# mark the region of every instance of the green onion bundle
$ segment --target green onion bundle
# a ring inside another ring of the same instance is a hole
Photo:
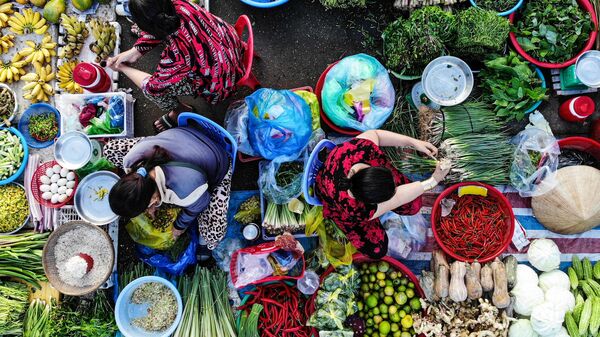
[[[447,139],[467,134],[478,133],[500,133],[504,125],[496,118],[496,113],[484,103],[480,102],[468,102],[462,104],[450,107],[444,107],[441,113],[436,113],[432,120],[429,135],[429,141],[434,144],[438,144]]]
[[[200,303],[199,292],[200,276],[199,267],[196,267],[196,271],[193,276],[183,275],[179,280],[179,290],[182,296],[182,299],[184,303],[184,308],[181,321],[173,336],[176,337],[200,336],[199,301]]]
[[[138,262],[133,265],[128,266],[128,269],[124,271],[119,274],[119,289],[123,289],[130,283],[136,279],[145,276],[149,276],[153,275],[154,271],[151,267],[142,262]]]
[[[50,233],[38,233],[28,232],[23,234],[11,235],[0,235],[0,277],[10,277],[27,282],[39,289],[39,281],[44,281],[46,278],[42,262],[42,256],[43,248]]]
[[[49,332],[49,323],[52,306],[44,301],[39,299],[35,299],[30,304],[23,323],[23,337],[50,337]]]
[[[404,135],[414,138],[419,138],[419,131],[417,127],[419,124],[419,117],[418,111],[411,106],[405,97],[406,92],[401,92],[398,96],[396,104],[391,116],[383,126],[383,129]]]
[[[238,337],[260,337],[258,330],[258,322],[259,316],[263,309],[263,306],[260,304],[253,304],[250,313],[242,312],[240,320],[240,325],[238,329]]]
[[[29,292],[25,284],[14,282],[0,282],[0,336],[15,335],[22,335],[23,331],[23,317],[27,308]]]

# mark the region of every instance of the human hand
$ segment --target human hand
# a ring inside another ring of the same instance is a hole
[[[123,63],[131,64],[136,62],[143,55],[134,47],[113,57],[108,59],[107,62],[107,66],[111,68],[112,70],[116,71],[120,71],[121,67]]]
[[[438,183],[442,182],[445,178],[449,172],[451,168],[451,166],[449,162],[445,160],[442,160],[437,163],[436,168],[432,176],[436,181]]]
[[[432,144],[431,143],[415,139],[413,142],[412,147],[416,150],[427,155],[427,156],[435,158],[436,157],[438,153],[438,149]]]

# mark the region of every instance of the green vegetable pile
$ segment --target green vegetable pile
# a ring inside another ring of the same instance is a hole
[[[105,292],[101,290],[95,292],[92,298],[77,297],[65,296],[59,306],[53,306],[51,311],[48,329],[48,336],[90,337],[113,337],[118,330],[114,317],[114,309],[112,304],[106,296]]]
[[[497,12],[474,7],[469,8],[469,9],[459,12],[456,19],[456,40],[452,46],[454,54],[466,57],[476,59],[482,58],[490,54],[502,52],[505,47],[510,30],[510,26],[509,21],[505,18],[497,15]]]
[[[23,331],[23,321],[24,315],[28,306],[28,300],[29,292],[25,284],[14,282],[0,282],[0,336],[15,335],[20,336]]]
[[[485,66],[480,73],[480,77],[482,80],[483,98],[489,103],[494,105],[497,116],[505,118],[509,120],[515,119],[519,121],[523,119],[525,115],[525,111],[538,101],[547,99],[547,89],[541,86],[542,81],[529,63],[516,54],[512,50],[509,55],[496,58],[485,62]]]
[[[539,61],[553,63],[560,63],[571,59],[583,49],[594,27],[588,12],[584,10],[573,0],[533,0],[527,1],[521,16],[516,25],[515,30],[517,40],[524,51]]]
[[[565,318],[565,326],[570,336],[597,336],[600,331],[600,262],[596,262],[594,266],[587,257],[581,260],[575,255],[572,256],[572,266],[568,268],[568,274],[570,282],[571,290],[577,300],[574,309],[566,313]]]
[[[255,223],[259,223],[261,215],[260,204],[260,200],[258,196],[253,196],[243,202],[240,206],[237,213],[234,216],[234,220],[243,224]]]
[[[491,10],[498,12],[502,12],[507,11],[515,7],[520,0],[477,0],[476,2],[477,6],[484,9]]]
[[[24,150],[20,138],[7,130],[0,130],[0,180],[4,180],[11,176],[20,168],[24,155]]]
[[[366,7],[366,0],[320,0],[321,4],[328,9],[339,8],[365,7]]]
[[[29,216],[29,204],[27,200],[25,190],[17,184],[10,184],[8,185],[0,186],[0,233],[7,233],[11,232],[23,224]]]
[[[55,114],[51,112],[47,112],[34,115],[29,119],[29,132],[32,137],[38,141],[43,142],[50,140],[55,138],[58,133],[58,122]]]
[[[23,324],[23,337],[50,337],[49,334],[50,316],[52,308],[51,304],[49,304],[39,299],[35,299],[30,304],[25,316]]]
[[[26,232],[26,233],[10,235],[0,235],[0,277],[11,277],[28,283],[35,287],[39,288],[39,281],[45,281],[46,278],[41,259],[44,246],[50,233],[42,233]]]
[[[415,336],[412,314],[421,312],[421,303],[415,289],[415,284],[400,272],[395,270],[390,264],[384,261],[370,263],[363,263],[358,267],[361,277],[360,296],[362,300],[358,302],[359,316],[366,320],[366,336],[377,337],[375,336],[408,337]]]
[[[426,129],[421,131],[421,135],[426,135],[428,140],[434,144],[440,144],[443,140],[467,134],[486,133],[499,133],[503,129],[504,125],[497,119],[493,110],[486,104],[482,102],[466,102],[455,106],[447,107],[443,107],[441,112],[433,114],[431,121]]]

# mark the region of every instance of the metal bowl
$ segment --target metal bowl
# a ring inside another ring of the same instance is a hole
[[[119,180],[119,176],[112,172],[106,171],[97,171],[87,176],[81,180],[75,193],[74,204],[76,211],[81,218],[86,221],[96,225],[104,225],[112,222],[119,217],[115,214],[110,207],[108,199],[108,193],[115,184]],[[106,194],[99,198],[98,193],[102,189],[106,189]]]
[[[70,170],[76,170],[86,165],[90,160],[92,156],[92,144],[88,136],[81,132],[77,131],[71,131],[63,134],[59,137],[54,145],[54,156],[59,165]]]
[[[473,89],[474,83],[474,79],[472,71],[468,65],[462,60],[456,57],[450,56],[443,56],[437,58],[429,63],[423,72],[422,78],[423,90],[429,99],[433,102],[442,106],[452,106],[460,104],[468,98]]]
[[[0,232],[0,234],[5,235],[9,235],[17,233],[20,230],[28,223],[31,216],[31,214],[29,214],[25,220],[21,225],[17,227],[13,230],[9,232]],[[19,186],[25,193],[26,195],[26,192],[24,186],[18,183],[14,182],[13,182],[10,184]],[[5,186],[0,186],[0,188],[1,188],[9,185],[3,185]]]
[[[0,83],[0,88],[5,88],[7,89],[12,93],[14,101],[14,108],[12,113],[7,119],[8,123],[12,122],[16,115],[18,110],[18,102],[16,94],[14,90],[13,90],[7,85],[3,83]],[[6,125],[3,120],[4,119],[0,120],[0,127]]]
[[[584,53],[579,57],[577,59],[575,67],[576,76],[583,84],[591,88],[600,88],[600,51],[596,50],[591,50]]]

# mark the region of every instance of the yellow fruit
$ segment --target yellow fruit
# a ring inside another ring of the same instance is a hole
[[[43,66],[38,63],[34,63],[35,73],[28,73],[20,78],[26,82],[27,82],[23,87],[23,97],[31,102],[48,101],[50,97],[54,94],[54,90],[48,82],[54,78],[54,74],[50,65]],[[1,71],[0,73],[0,79],[1,77]]]
[[[66,10],[66,0],[51,0],[45,5],[43,13],[44,18],[50,22],[54,23],[58,23],[61,16]]]
[[[64,63],[58,68],[58,72],[57,76],[58,80],[58,86],[67,92],[72,94],[76,94],[83,93],[83,89],[76,83],[74,82],[73,77],[73,70],[78,63],[77,61],[70,61]]]
[[[33,5],[38,7],[43,8],[46,3],[46,0],[29,0],[32,5],[33,3]]]
[[[46,23],[46,19],[42,18],[38,12],[34,12],[31,8],[22,10],[22,13],[16,12],[8,19],[8,25],[11,27],[10,30],[19,35],[34,33],[41,35],[47,31],[48,27]]]

